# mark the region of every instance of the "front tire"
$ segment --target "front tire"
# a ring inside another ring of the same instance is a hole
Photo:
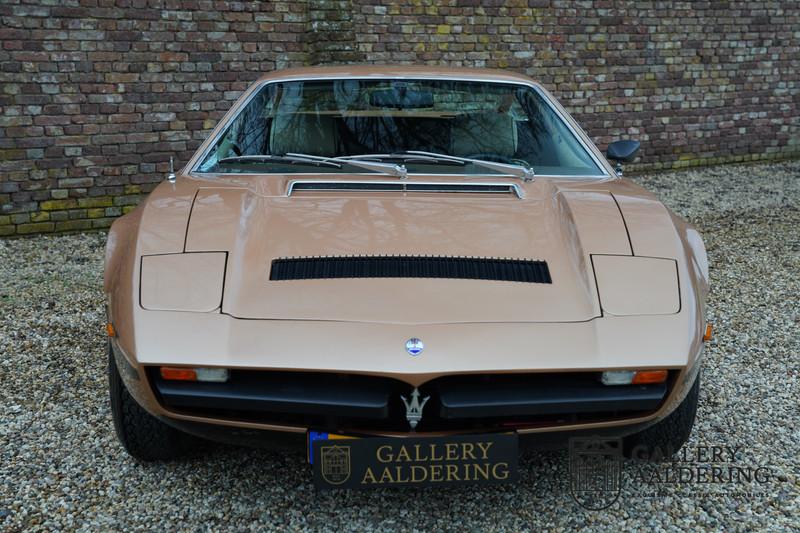
[[[108,370],[111,410],[117,437],[130,456],[142,461],[165,461],[183,457],[192,447],[194,438],[164,423],[144,410],[133,398],[127,390],[120,376],[110,344],[108,350]]]
[[[698,374],[693,385],[684,399],[676,409],[661,421],[639,433],[630,436],[625,439],[625,450],[628,457],[653,461],[658,461],[667,459],[680,450],[690,436],[696,415],[700,388],[700,375]]]

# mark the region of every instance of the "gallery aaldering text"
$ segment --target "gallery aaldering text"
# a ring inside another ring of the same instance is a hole
[[[635,477],[639,482],[649,484],[693,483],[702,484],[735,484],[755,482],[763,484],[773,481],[775,477],[769,466],[742,465],[744,447],[738,446],[702,445],[693,447],[685,446],[676,453],[658,448],[648,449],[641,448],[633,450],[633,458],[645,461],[662,460],[662,463],[643,463],[644,468],[637,470]]]

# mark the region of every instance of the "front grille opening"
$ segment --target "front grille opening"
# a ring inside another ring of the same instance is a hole
[[[435,278],[484,280],[551,284],[552,280],[546,261],[537,260],[449,257],[397,256],[347,256],[341,257],[283,258],[272,260],[270,280],[275,281],[321,279],[354,278]]]
[[[390,378],[340,373],[316,373],[285,371],[263,371],[232,369],[229,383],[198,384],[190,382],[174,384],[172,388],[165,388],[165,382],[159,378],[156,366],[148,369],[148,375],[159,402],[174,413],[222,419],[358,433],[379,431],[406,432],[410,429],[400,395],[408,395],[413,387],[403,382]],[[679,371],[672,370],[666,386],[660,384],[662,400],[646,403],[632,402],[619,409],[597,409],[577,406],[557,412],[522,415],[510,414],[508,407],[494,405],[506,389],[522,386],[539,390],[552,389],[555,402],[565,388],[584,390],[587,395],[598,389],[609,391],[609,387],[601,385],[593,372],[527,374],[478,374],[443,376],[419,387],[421,397],[430,396],[417,431],[422,433],[439,431],[472,432],[507,431],[524,428],[547,427],[630,419],[646,416],[660,408],[674,386]],[[443,397],[457,389],[474,391],[469,399],[487,408],[485,412],[471,416],[452,417],[444,408]],[[298,399],[298,392],[304,391],[300,398],[308,404],[297,409],[263,409],[250,403],[260,392],[267,396]],[[190,402],[177,402],[176,389],[189,393]],[[235,401],[220,402],[220,397],[208,392],[227,391],[224,398]],[[347,398],[344,391],[358,391],[356,398]],[[365,405],[372,406],[369,413],[360,409]],[[382,409],[374,410],[375,405],[384,405]]]

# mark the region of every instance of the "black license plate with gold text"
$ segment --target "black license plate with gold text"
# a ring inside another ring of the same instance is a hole
[[[502,434],[466,435],[443,437],[370,438],[339,438],[328,440],[314,440],[310,443],[315,487],[325,489],[362,489],[405,486],[428,486],[508,483],[518,480],[518,439],[516,433]]]

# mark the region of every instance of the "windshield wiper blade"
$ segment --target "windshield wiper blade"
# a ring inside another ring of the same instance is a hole
[[[335,162],[318,159],[312,156],[302,156],[293,154],[279,155],[264,154],[262,155],[248,155],[228,157],[219,160],[216,164],[225,163],[241,163],[278,162],[299,163],[320,166],[326,166],[336,168],[341,168],[341,164]]]
[[[338,164],[346,164],[395,176],[403,179],[407,178],[408,173],[406,167],[403,165],[375,162],[371,162],[349,159],[345,156],[341,157],[325,157],[306,154],[291,153],[287,153],[286,156],[308,159],[324,162],[332,162]]]
[[[450,162],[457,164],[472,164],[500,172],[506,173],[518,178],[525,182],[533,181],[534,171],[530,167],[526,166],[452,156],[444,154],[420,151],[408,151],[402,154],[368,154],[356,156],[348,156],[326,157],[295,153],[287,153],[286,156],[314,160],[322,162],[330,162],[343,163],[396,176],[404,179],[408,177],[406,165],[364,161],[363,159],[370,158],[374,159],[381,158],[403,157],[418,158],[431,162],[437,161]]]
[[[443,157],[427,155],[422,155],[418,153],[406,152],[401,153],[381,154],[365,154],[350,156],[342,156],[335,158],[338,160],[345,160],[350,161],[354,160],[385,159],[399,159],[405,162],[412,162],[416,161],[437,164],[441,163],[444,164],[464,166],[467,162],[447,157]]]
[[[533,181],[535,175],[533,169],[528,166],[519,165],[482,160],[459,157],[423,151],[407,151],[410,154],[433,157],[455,161],[460,161],[464,163],[469,163],[496,171],[507,173],[520,179],[525,182]]]

